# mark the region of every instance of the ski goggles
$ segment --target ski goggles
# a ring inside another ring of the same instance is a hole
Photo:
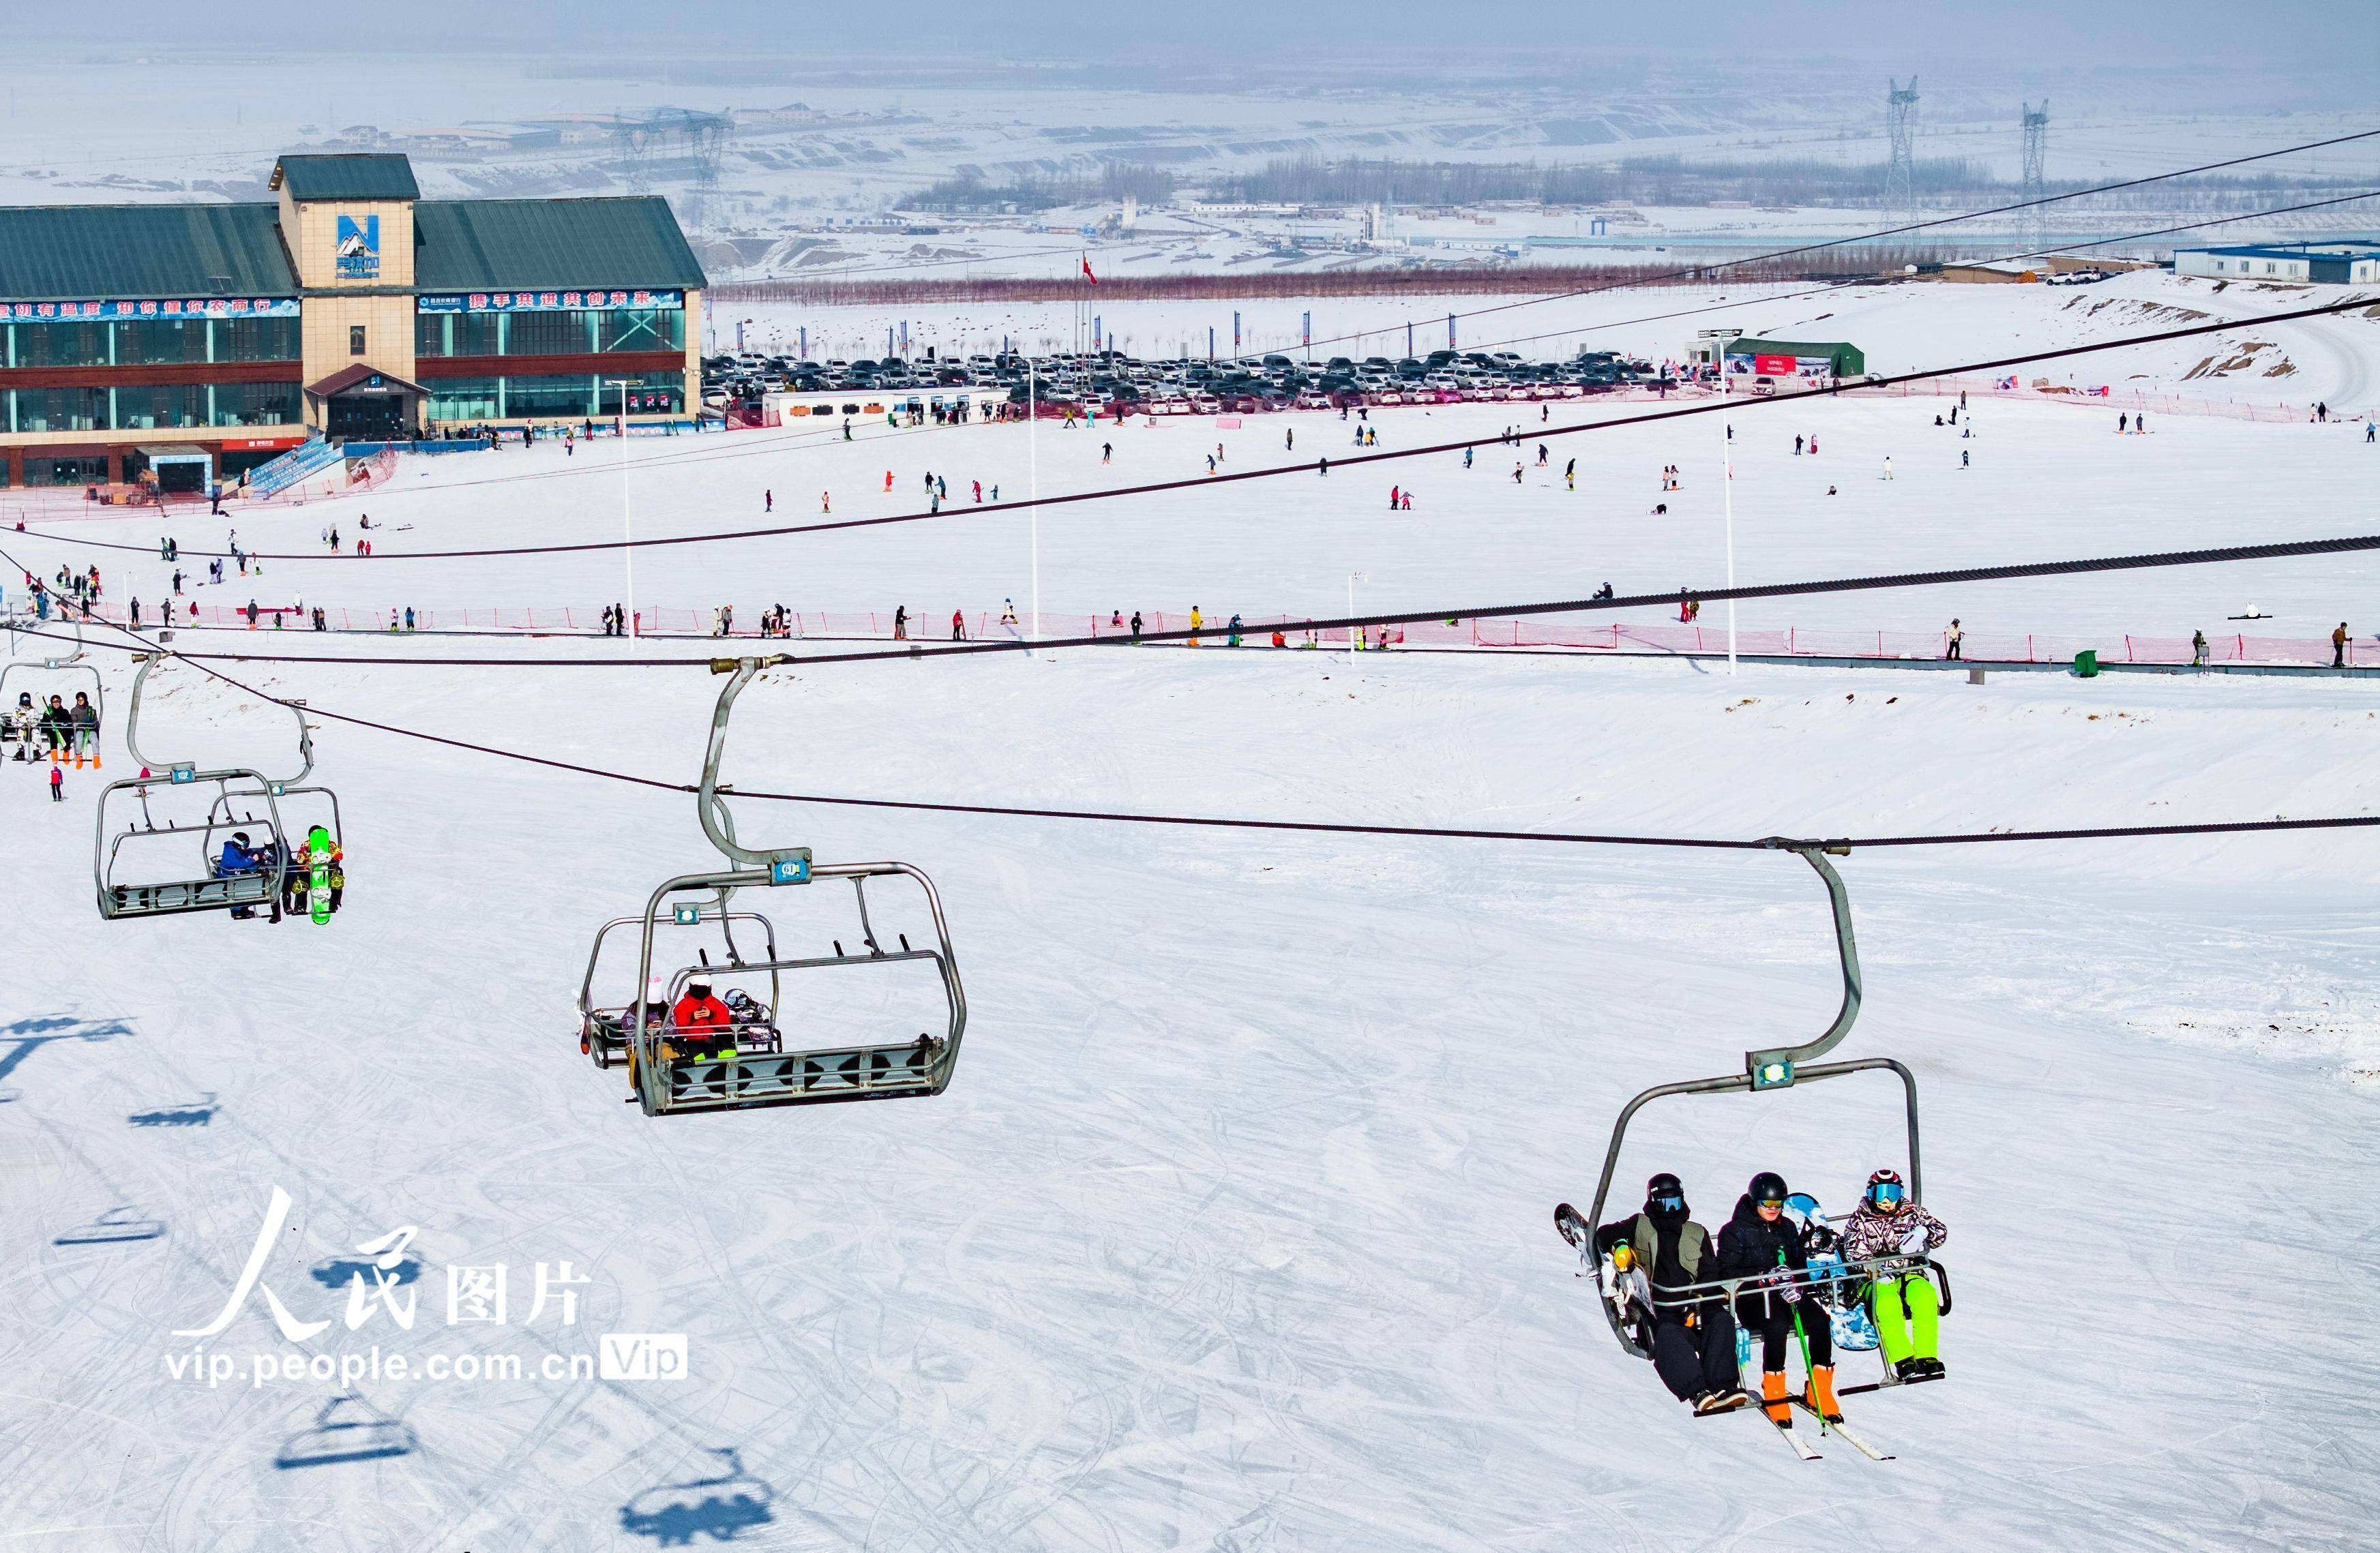
[[[1686,1203],[1682,1194],[1670,1193],[1660,1195],[1650,1198],[1650,1206],[1657,1210],[1667,1213],[1680,1212],[1685,1208]]]
[[[1784,1200],[1780,1198],[1765,1198],[1757,1200],[1755,1207],[1765,1209],[1773,1209],[1781,1210],[1784,1206]]]
[[[1905,1188],[1900,1183],[1882,1182],[1872,1185],[1868,1191],[1871,1200],[1880,1206],[1889,1206],[1900,1204],[1905,1198]]]

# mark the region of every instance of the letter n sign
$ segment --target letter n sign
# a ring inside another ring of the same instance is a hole
[[[335,253],[336,274],[343,279],[376,279],[380,273],[380,222],[377,213],[360,217],[343,214],[336,217]]]

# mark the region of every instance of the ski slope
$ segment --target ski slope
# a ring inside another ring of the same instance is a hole
[[[0,766],[15,883],[0,1033],[2,1523],[25,1548],[1054,1547],[1434,1548],[2351,1546],[2380,1503],[2370,1406],[2380,1358],[2341,1330],[2380,1271],[2380,1244],[2339,1213],[2370,1182],[2379,1056],[2365,832],[1855,851],[1847,861],[1868,1001],[1840,1055],[1900,1057],[1923,1088],[1926,1204],[1950,1225],[1949,1384],[1852,1401],[1853,1423],[1900,1458],[1802,1463],[1747,1415],[1695,1422],[1612,1341],[1548,1210],[1588,1199],[1615,1113],[1648,1085],[1739,1071],[1744,1049],[1815,1035],[1833,1011],[1835,968],[1819,888],[1791,856],[1123,826],[741,800],[745,839],[922,866],[943,892],[971,1008],[957,1078],[939,1099],[649,1121],[575,1050],[575,1000],[592,933],[669,876],[710,864],[688,797],[318,721],[319,773],[343,802],[350,884],[334,924],[99,920],[88,875],[99,777],[124,774],[128,664],[107,652],[106,770],[67,770],[62,805],[30,767]],[[1172,649],[771,670],[739,702],[725,772],[749,790],[1439,826],[1728,836],[1867,834],[2374,812],[2374,694],[2364,681],[1951,675],[1650,661]],[[2119,441],[2112,410],[1984,405],[1969,473],[1923,400],[1814,406],[1826,454],[1796,462],[1778,410],[1738,415],[1737,565],[1747,579],[2350,531],[2374,455],[2353,429],[2175,419]],[[1595,434],[1581,486],[1434,455],[1412,515],[1378,510],[1408,465],[1043,511],[1042,586],[1053,607],[1327,608],[1363,568],[1362,602],[1393,607],[1717,578],[1714,423]],[[912,510],[924,467],[1056,491],[1187,473],[1220,435],[1235,467],[1280,455],[1281,419],[1245,427],[986,428],[821,443],[764,434],[630,447],[638,533],[682,533],[800,517],[828,484],[839,515]],[[405,563],[399,548],[567,540],[617,530],[616,448],[404,463],[391,489],[237,524],[244,546],[303,548],[334,512],[398,525],[374,560],[268,564],[310,602],[610,601],[617,554]],[[693,781],[717,683],[700,670],[242,664],[227,672],[333,712],[668,782]],[[1026,593],[1024,515],[639,553],[640,599],[936,610]],[[1648,1108],[1619,1167],[1616,1205],[1666,1167],[1713,1226],[1761,1167],[1839,1209],[1900,1148],[1892,1092],[1857,1081]],[[2372,563],[2357,559],[1794,602],[1804,623],[2188,626],[2249,593],[2311,625],[2358,613]],[[287,717],[178,666],[143,704],[144,748],[286,764]],[[626,643],[194,633],[193,650],[630,656]],[[520,1358],[521,1378],[248,1381],[257,1356]],[[416,1324],[341,1322],[346,1273],[409,1225]],[[320,1337],[286,1343],[257,1298],[206,1341],[280,1186],[294,1201],[261,1278]],[[602,1333],[685,1334],[684,1380],[568,1378]],[[803,947],[853,932],[842,898],[790,890],[752,904]],[[446,1324],[450,1268],[508,1266],[508,1324]],[[916,987],[855,1003],[788,981],[794,1017],[910,1020]],[[1382,418],[1384,447],[1500,427],[1506,411]],[[534,1266],[584,1275],[575,1325],[528,1316]],[[80,552],[58,539],[0,534],[44,572]],[[1645,518],[1661,463],[1686,467],[1666,528]],[[171,1366],[195,1348],[240,1366],[215,1387]],[[86,522],[65,538],[153,540],[140,524]],[[1339,422],[1296,417],[1301,454]]]

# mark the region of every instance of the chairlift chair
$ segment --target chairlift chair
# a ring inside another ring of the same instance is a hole
[[[712,673],[730,676],[716,703],[698,797],[698,814],[706,836],[735,867],[672,878],[654,890],[642,914],[636,997],[626,1013],[631,1091],[645,1115],[659,1115],[940,1095],[951,1081],[965,1030],[965,1000],[939,895],[928,875],[911,865],[892,861],[818,866],[808,847],[759,849],[740,843],[717,776],[734,703],[759,670],[791,660],[775,657],[713,660]],[[773,992],[779,976],[924,963],[933,966],[947,1011],[942,1029],[892,1041],[846,1041],[820,1046],[788,1045],[777,1036],[771,1049],[747,1050],[736,1022],[727,1031],[682,1036],[674,1022],[676,997],[692,977],[718,967],[681,967],[672,977],[664,1004],[649,1003],[658,928],[663,920],[700,920],[699,904],[688,910],[676,897],[713,894],[722,911],[736,889],[807,886],[829,879],[848,879],[854,886],[858,924],[857,952],[846,952],[837,939],[832,954],[782,957],[772,943],[767,960],[735,966],[737,976],[770,975]],[[865,890],[869,880],[912,880],[922,892],[936,939],[930,947],[915,947],[900,933],[897,952],[879,942]]]
[[[0,668],[0,719],[10,733],[30,744],[35,735],[33,730],[18,730],[14,723],[14,703],[9,691],[25,689],[27,680],[40,683],[39,676],[72,675],[72,682],[63,689],[48,688],[46,694],[59,694],[62,699],[83,688],[82,676],[89,675],[88,692],[103,730],[106,722],[103,675],[95,665],[84,661],[86,648],[79,621],[71,622],[75,634],[75,650],[63,657],[46,657],[38,661],[12,661]],[[42,689],[33,691],[38,710],[46,707],[46,695]]]
[[[1825,1032],[1805,1044],[1746,1051],[1742,1074],[1657,1086],[1637,1095],[1623,1108],[1612,1132],[1590,1213],[1584,1219],[1566,1203],[1556,1209],[1557,1227],[1592,1269],[1599,1263],[1592,1237],[1602,1222],[1618,1160],[1632,1120],[1647,1103],[1674,1097],[1742,1092],[1756,1096],[1867,1071],[1888,1071],[1899,1078],[1903,1093],[1907,1143],[1906,1198],[1912,1205],[1922,1205],[1922,1166],[1918,1098],[1913,1075],[1903,1063],[1884,1056],[1816,1063],[1844,1038],[1856,1020],[1863,999],[1863,981],[1845,884],[1824,855],[1848,855],[1849,845],[1767,837],[1761,844],[1798,855],[1821,877],[1830,899],[1843,984],[1843,1001]],[[1649,1299],[1654,1309],[1692,1306],[1718,1297],[1732,1304],[1739,1292],[1797,1285],[1823,1304],[1841,1305],[1878,1275],[1924,1268],[1940,1286],[1942,1314],[1952,1308],[1948,1274],[1933,1257],[1895,1253],[1862,1263],[1815,1257],[1812,1268],[1710,1280],[1667,1290],[1637,1289],[1637,1303]],[[1631,1329],[1620,1297],[1598,1299],[1616,1339],[1632,1354],[1649,1361],[1651,1347]],[[1888,1365],[1881,1383],[1840,1389],[1843,1395],[1902,1384]]]
[[[624,1057],[629,1046],[629,1021],[635,1000],[602,1005],[595,1004],[595,983],[605,940],[616,928],[643,923],[641,916],[613,918],[600,929],[590,952],[577,1001],[580,1015],[579,1049],[600,1069],[610,1066],[614,1057]],[[740,922],[759,925],[765,951],[764,964],[778,960],[775,928],[770,917],[756,912],[725,910],[722,905],[673,904],[673,923],[687,926],[718,925],[727,957],[718,971],[742,970],[746,966],[734,938],[734,924]],[[769,994],[759,1019],[747,1022],[764,1041],[773,1041],[781,989],[778,973],[771,971]]]
[[[266,908],[277,922],[292,855],[278,801],[292,793],[328,793],[299,785],[313,768],[313,753],[301,701],[280,701],[298,720],[301,768],[289,778],[273,778],[249,766],[200,770],[192,762],[162,761],[143,753],[137,741],[142,693],[151,672],[172,653],[144,654],[133,685],[125,736],[134,761],[158,774],[120,778],[102,789],[93,842],[97,904],[103,919],[142,917],[203,911]],[[176,839],[197,838],[197,863],[174,868],[174,878],[144,881],[126,878],[128,843],[133,855],[164,855],[170,866]],[[217,836],[259,828],[266,834],[262,844],[249,848],[261,866],[252,870],[223,872],[216,844]],[[156,803],[188,810],[181,790],[212,790],[203,818],[157,817]],[[111,803],[120,812],[128,803],[140,812],[116,830],[110,821]]]

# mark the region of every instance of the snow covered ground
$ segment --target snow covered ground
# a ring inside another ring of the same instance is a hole
[[[118,729],[54,805],[30,768],[0,766],[16,892],[0,949],[1,1369],[0,1523],[26,1548],[611,1548],[726,1539],[762,1547],[1452,1548],[2352,1545],[2380,1505],[2370,1405],[2380,1358],[2351,1336],[2380,1249],[2341,1209],[2369,1188],[2380,1048],[2364,833],[1857,851],[1847,860],[1869,998],[1843,1056],[1897,1055],[1923,1086],[1926,1203],[1950,1224],[1949,1384],[1852,1403],[1898,1461],[1799,1462],[1752,1417],[1694,1422],[1610,1339],[1548,1210],[1588,1196],[1618,1108],[1648,1085],[1738,1071],[1743,1049],[1815,1033],[1835,1005],[1819,888],[1791,857],[1114,826],[743,801],[746,838],[919,864],[943,891],[972,1014],[955,1082],[938,1099],[648,1122],[575,1049],[575,998],[594,929],[708,856],[687,797],[401,739],[324,718],[316,742],[346,815],[349,893],[333,925],[99,920],[87,873],[99,778],[129,771]],[[727,771],[751,790],[1430,825],[1749,837],[2373,813],[2375,694],[2363,681],[1995,679],[1649,661],[1110,649],[1059,657],[774,670],[739,705]],[[1326,609],[1364,569],[1363,603],[1417,606],[1717,580],[1718,427],[1709,419],[1551,442],[1582,460],[1579,491],[1494,452],[1043,512],[1042,588],[1052,608]],[[2115,406],[1987,405],[1964,442],[1914,398],[1738,412],[1736,532],[1746,580],[2352,531],[2374,456],[2361,429],[2162,417],[2148,438],[2114,438]],[[1335,415],[1077,432],[993,426],[820,443],[788,432],[630,445],[637,531],[652,536],[806,518],[828,486],[839,517],[913,510],[923,469],[1055,492],[1195,473],[1219,438],[1233,468],[1342,443]],[[621,521],[614,447],[419,461],[366,498],[237,519],[243,546],[310,551],[324,522],[369,509],[383,540],[372,562],[269,562],[267,581],[323,603],[607,602],[623,587],[617,555],[408,563],[403,550],[610,537]],[[672,782],[693,780],[716,682],[699,670],[249,665],[230,672],[330,711]],[[638,554],[640,600],[934,610],[1026,594],[1026,518],[1006,516]],[[1761,1167],[1845,1208],[1872,1167],[1903,1163],[1892,1094],[1864,1080],[1648,1108],[1620,1166],[1617,1201],[1668,1167],[1713,1224]],[[2368,616],[2372,563],[2352,558],[1747,609],[1746,623],[2186,627],[2257,600],[2298,631]],[[177,666],[142,719],[144,746],[282,763],[287,718]],[[571,1378],[603,1333],[685,1334],[685,1380]],[[294,1199],[261,1279],[319,1337],[288,1343],[254,1296],[210,1339],[279,1186]],[[409,1330],[375,1300],[344,1325],[346,1279],[398,1226],[412,1226]],[[193,649],[436,654],[458,640],[198,634]],[[845,901],[825,889],[748,902],[806,950],[854,933]],[[0,532],[29,566],[97,557],[116,590],[157,586],[155,561]],[[454,1268],[507,1267],[507,1324],[448,1322]],[[1383,448],[1499,429],[1512,410],[1383,415]],[[917,987],[851,1004],[789,982],[794,1017],[912,1020]],[[362,1376],[251,1382],[261,1356],[356,1355]],[[537,1266],[586,1277],[572,1326],[533,1304]],[[430,1378],[430,1363],[512,1357],[519,1378]],[[154,540],[148,520],[59,525],[67,540]],[[473,652],[587,656],[593,643],[472,642]],[[1647,517],[1664,462],[1685,467],[1666,523]],[[1412,515],[1380,513],[1391,479],[1420,488]],[[102,653],[118,723],[129,671]]]

